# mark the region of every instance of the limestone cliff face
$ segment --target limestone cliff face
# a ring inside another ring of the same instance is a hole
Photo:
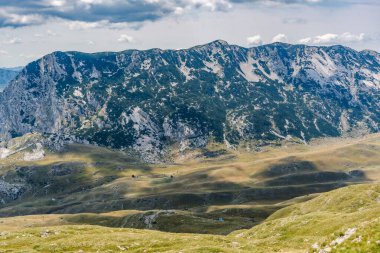
[[[356,129],[378,132],[380,119],[380,54],[372,51],[356,51],[342,46],[314,47],[276,43],[252,48],[245,48],[228,44],[223,41],[216,41],[205,45],[183,50],[165,50],[155,49],[143,51],[131,50],[115,53],[88,54],[77,52],[55,52],[27,65],[0,96],[0,137],[5,139],[31,132],[38,132],[70,139],[82,140],[117,148],[131,148],[144,154],[148,160],[159,156],[168,144],[178,143],[182,149],[203,146],[211,139],[233,146],[243,141],[270,141],[286,138],[295,138],[307,141],[311,138],[325,136],[338,136]]]
[[[62,130],[62,127],[60,118],[63,114],[63,107],[64,101],[58,98],[56,92],[56,80],[65,73],[61,68],[55,58],[54,54],[47,56],[36,62],[29,64],[9,85],[0,96],[1,102],[1,130],[2,138],[7,138],[33,131],[42,132],[57,132]]]

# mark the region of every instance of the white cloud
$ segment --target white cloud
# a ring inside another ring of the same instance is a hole
[[[122,34],[122,36],[121,34],[117,41],[123,43],[130,43],[134,42],[134,38],[126,34]]]
[[[124,22],[120,23],[112,23],[107,20],[103,20],[95,22],[75,21],[69,21],[65,23],[68,25],[69,29],[74,31],[77,30],[84,30],[95,29],[104,28],[118,30],[123,29],[128,27],[133,28],[133,24]]]
[[[21,39],[17,37],[13,37],[13,38],[8,39],[2,42],[5,44],[18,44],[22,43],[22,40]]]
[[[339,36],[336,34],[329,33],[327,34],[317,36],[311,40],[313,43],[320,44],[327,44],[337,42],[339,40]]]
[[[272,38],[272,43],[277,42],[284,42],[282,43],[288,42],[288,39],[286,35],[281,33],[279,34],[278,34]]]
[[[4,50],[0,50],[0,55],[8,55],[9,53],[8,52]]]
[[[170,15],[181,15],[188,10],[197,10],[201,9],[212,12],[217,11],[227,11],[233,8],[233,3],[239,3],[244,4],[245,0],[241,2],[233,0],[138,0],[140,1],[119,0],[25,0],[20,1],[0,1],[0,27],[16,27],[32,25],[43,24],[50,20],[57,20],[57,19],[69,21],[90,23],[91,24],[77,23],[72,24],[73,29],[79,27],[83,29],[90,28],[103,20],[108,20],[109,23],[129,23],[151,21],[155,21],[166,17]]]
[[[50,30],[47,30],[46,33],[47,35],[52,37],[57,36],[57,33],[54,32]]]
[[[181,7],[176,7],[174,11],[174,14],[177,15],[182,15],[185,11],[185,9]]]
[[[307,38],[300,39],[298,42],[301,44],[310,44],[311,43],[313,39],[310,37],[305,37]]]
[[[188,0],[186,6],[189,7],[189,8],[194,6],[197,7],[202,7],[208,9],[212,11],[224,11],[232,8],[232,5],[229,0]]]
[[[322,45],[333,44],[348,43],[352,43],[361,42],[368,39],[368,37],[363,33],[357,34],[353,34],[349,32],[346,32],[341,34],[337,34],[329,33],[321,35],[318,35],[314,37],[307,37],[299,40],[298,42],[302,44],[318,44]]]
[[[86,30],[90,29],[99,28],[103,26],[102,22],[92,22],[74,21],[70,21],[72,22],[68,22],[68,26],[70,30]]]
[[[154,21],[165,18],[171,15],[181,15],[188,10],[197,11],[201,9],[212,12],[217,11],[226,11],[233,10],[235,6],[251,7],[255,4],[282,8],[286,5],[290,5],[316,7],[324,6],[328,7],[333,6],[337,8],[358,4],[380,6],[379,0],[339,0],[334,1],[330,0],[23,0],[3,1],[0,1],[0,27],[16,27],[46,23],[51,20],[60,19],[73,21],[96,22],[103,20],[109,20],[110,23],[137,22]],[[301,19],[297,20],[289,20],[289,22],[304,22]],[[339,2],[335,5],[332,5],[333,2]]]
[[[4,10],[0,10],[0,24],[3,26],[12,26],[19,27],[17,26],[36,25],[41,24],[47,21],[45,19],[42,15],[36,14],[20,14],[10,13]]]
[[[62,0],[52,0],[51,2],[50,0],[50,5],[56,7],[63,7],[66,3],[66,1]]]
[[[247,37],[246,40],[248,45],[251,46],[255,46],[264,44],[263,43],[263,39],[262,41],[261,35],[255,35],[253,36]]]
[[[42,38],[47,37],[45,36],[52,37],[56,36],[58,35],[50,30],[48,30],[44,33],[35,33],[33,36],[37,38]]]
[[[342,33],[339,37],[342,42],[346,42],[350,43],[355,42],[360,42],[364,40],[368,39],[366,35],[363,33],[357,34],[359,35],[352,34],[348,32]]]

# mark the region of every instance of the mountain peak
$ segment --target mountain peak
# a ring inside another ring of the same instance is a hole
[[[213,41],[207,44],[210,45],[217,45],[224,46],[228,46],[229,44],[228,42],[224,40],[219,39],[214,41]]]

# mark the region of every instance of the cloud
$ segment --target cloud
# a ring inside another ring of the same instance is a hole
[[[246,40],[248,45],[251,46],[256,46],[264,44],[263,43],[263,39],[262,41],[261,35],[255,35],[253,36],[247,37]]]
[[[326,45],[330,44],[351,43],[355,43],[364,41],[370,39],[363,33],[357,34],[353,34],[349,32],[346,32],[341,34],[337,34],[329,33],[321,35],[318,35],[314,37],[307,37],[299,40],[298,42],[302,44],[309,44]]]
[[[185,9],[198,9],[202,8],[213,11],[224,10],[232,6],[229,0],[28,0],[16,1],[0,1],[0,26],[4,27],[8,26],[13,27],[17,27],[38,24],[45,22],[52,19],[61,19],[88,23],[93,24],[98,22],[119,23],[128,23],[148,21],[153,21],[167,16],[171,14],[180,15],[184,13]],[[85,26],[84,23],[77,23],[73,25]]]
[[[37,33],[33,34],[34,37],[39,38],[43,38],[47,36],[48,37],[53,37],[58,35],[54,32],[50,30],[48,30],[44,33]]]
[[[0,49],[0,55],[8,55],[9,53],[7,51],[3,50]]]
[[[57,36],[57,33],[54,32],[50,30],[48,30],[47,29],[46,34],[51,37]]]
[[[151,21],[158,19],[175,12],[177,6],[173,5],[170,0],[80,0],[28,0],[18,1],[0,1],[0,26],[5,27],[16,27],[40,24],[48,21],[52,19],[61,19],[73,21],[88,22],[98,22],[103,20],[107,20],[111,23]]]
[[[175,16],[176,15],[180,15],[184,14],[185,10],[184,8],[180,7],[176,7],[174,11]]]
[[[66,23],[70,30],[85,30],[92,29],[105,28],[117,30],[121,30],[125,28],[129,28],[134,29],[139,28],[139,26],[130,25],[127,23],[111,23],[107,20],[102,20],[100,21],[95,22],[75,21],[70,21],[66,22]]]
[[[70,30],[85,30],[90,29],[99,28],[104,26],[102,22],[90,22],[76,21],[72,21],[68,23],[67,23]]]
[[[231,1],[227,0],[189,0],[187,1],[183,1],[181,2],[185,2],[185,6],[190,7],[192,7],[193,4],[195,8],[206,8],[212,11],[225,11],[232,8],[232,4]],[[177,4],[182,1],[174,1],[172,2],[177,2]]]
[[[122,36],[121,34],[117,41],[123,43],[130,43],[134,42],[134,38],[126,34],[122,34]]]
[[[41,24],[45,22],[44,18],[42,15],[38,14],[20,14],[9,12],[5,9],[0,9],[0,26],[3,27],[11,26],[12,27],[24,26]]]
[[[4,44],[18,44],[22,43],[22,40],[21,39],[17,37],[14,37],[3,41]]]
[[[284,43],[288,42],[288,39],[286,35],[281,33],[276,35],[272,38],[271,42],[272,40],[272,43],[276,42],[280,42]]]
[[[252,4],[259,3],[280,5],[295,4],[311,5],[328,3],[332,0],[21,0],[14,0],[12,1],[0,1],[0,27],[16,27],[41,24],[56,19],[89,23],[108,22],[103,24],[124,23],[132,23],[148,21],[154,21],[172,15],[182,15],[187,12],[192,10],[221,11],[228,11],[235,5]],[[354,0],[339,0],[339,2],[351,2]]]

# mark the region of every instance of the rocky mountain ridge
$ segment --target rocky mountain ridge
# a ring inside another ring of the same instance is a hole
[[[49,136],[53,140],[61,140],[86,142],[122,149],[132,149],[142,154],[145,160],[151,162],[159,160],[171,145],[177,145],[181,151],[194,147],[203,147],[208,141],[224,142],[230,149],[244,143],[265,143],[285,139],[309,140],[313,138],[328,136],[338,136],[354,131],[374,132],[379,130],[380,108],[380,53],[367,50],[359,52],[343,46],[317,47],[277,43],[250,48],[241,47],[218,40],[205,45],[183,50],[168,50],[154,49],[142,51],[134,50],[89,54],[77,52],[55,52],[27,65],[0,95],[0,138],[5,140],[31,132],[38,132]]]

